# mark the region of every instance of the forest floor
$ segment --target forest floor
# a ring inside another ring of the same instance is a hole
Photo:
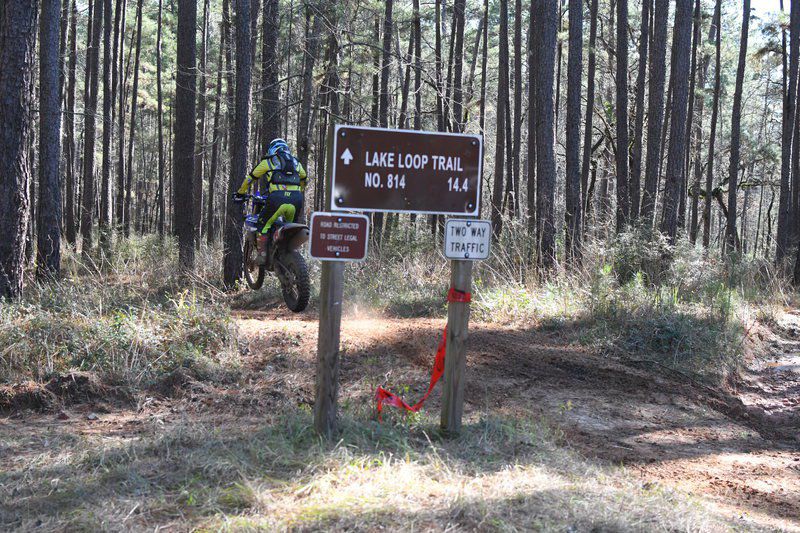
[[[343,321],[340,387],[343,433],[336,443],[323,443],[309,431],[314,388],[317,312],[290,316],[276,299],[260,310],[234,309],[244,367],[236,382],[206,382],[178,373],[132,403],[96,397],[47,414],[24,410],[0,414],[0,530],[237,530],[241,529],[476,530],[642,531],[661,530],[800,530],[800,314],[786,311],[772,327],[753,332],[768,349],[723,387],[715,388],[635,355],[618,359],[579,341],[585,324],[568,322],[555,329],[472,321],[469,342],[464,434],[453,440],[437,435],[440,385],[419,415],[406,416],[388,408],[381,424],[374,419],[374,390],[382,383],[412,402],[424,394],[444,318],[400,318],[368,312],[346,315]]]

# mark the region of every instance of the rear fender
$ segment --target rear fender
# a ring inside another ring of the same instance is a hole
[[[309,228],[305,225],[289,223],[283,226],[276,232],[275,241],[289,250],[292,251],[296,250],[303,246],[309,239]]]

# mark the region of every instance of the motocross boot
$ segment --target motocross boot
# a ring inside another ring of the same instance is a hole
[[[257,243],[257,255],[255,261],[256,265],[262,266],[266,265],[267,261],[268,239],[267,235],[262,234],[258,234],[256,239]]]

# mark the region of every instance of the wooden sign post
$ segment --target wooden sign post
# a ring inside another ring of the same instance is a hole
[[[456,435],[461,431],[465,382],[466,352],[470,306],[469,302],[450,302],[448,304],[448,314],[446,344],[445,367],[443,378],[443,388],[440,425],[443,432],[448,435]],[[451,260],[451,287],[461,293],[471,293],[472,260]]]
[[[321,276],[317,365],[316,372],[316,387],[314,411],[314,425],[317,433],[327,438],[331,437],[337,429],[338,379],[341,317],[342,313],[343,277],[345,263],[340,261],[322,261]]]
[[[322,261],[319,306],[318,350],[317,357],[314,414],[314,428],[319,435],[329,438],[334,435],[337,428],[338,383],[339,359],[343,288],[343,276],[345,263],[341,261]],[[328,130],[327,155],[327,175],[325,179],[325,190],[328,203],[330,203],[333,150],[333,127]]]
[[[477,135],[387,129],[337,125],[329,131],[327,148],[326,205],[332,212],[353,211],[478,216],[480,209],[482,150],[482,138]],[[331,437],[336,431],[340,330],[342,310],[343,277],[345,248],[326,244],[331,241],[344,241],[348,238],[341,232],[334,238],[320,236],[318,246],[338,253],[337,260],[323,260],[320,294],[319,328],[314,425],[320,435]],[[449,302],[441,427],[448,434],[459,433],[462,418],[469,311],[469,298]],[[488,255],[488,245],[483,249],[475,248],[477,240],[474,229],[465,230],[473,221],[460,221],[466,225],[458,230],[459,243],[453,244],[451,286],[458,294],[469,295],[471,288],[472,260]],[[321,250],[315,257],[324,257]],[[354,257],[360,255],[352,248]]]
[[[447,434],[457,434],[461,431],[465,382],[466,352],[470,306],[469,301],[448,301],[448,314],[443,397],[441,411],[441,430]],[[445,225],[444,254],[451,262],[451,286],[456,294],[466,295],[471,293],[472,261],[488,259],[492,234],[490,221],[471,219],[448,219]]]

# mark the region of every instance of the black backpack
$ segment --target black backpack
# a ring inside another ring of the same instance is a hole
[[[293,156],[287,151],[280,151],[275,156],[280,162],[280,168],[276,168],[272,173],[271,184],[280,185],[287,185],[300,186],[300,177],[296,167],[296,162]]]

